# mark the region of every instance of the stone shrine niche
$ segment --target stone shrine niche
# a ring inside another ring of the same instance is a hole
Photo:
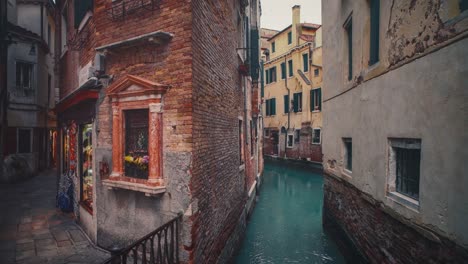
[[[169,86],[160,84],[132,75],[127,75],[109,87],[106,95],[110,97],[112,105],[112,171],[109,177],[103,179],[103,184],[110,189],[125,189],[143,192],[149,197],[166,191],[162,166],[162,134],[163,97]]]

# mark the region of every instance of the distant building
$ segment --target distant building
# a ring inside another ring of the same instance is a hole
[[[6,134],[6,143],[4,147],[5,155],[4,161],[6,173],[1,181],[16,181],[33,175],[39,171],[49,167],[55,166],[56,154],[55,136],[56,118],[52,110],[55,105],[55,83],[56,79],[55,64],[55,4],[51,1],[25,1],[7,0],[8,12],[8,38],[10,42],[8,49],[7,74],[7,87],[9,98],[7,115],[8,127]]]
[[[468,1],[449,0],[433,1],[322,1],[323,30],[328,33],[323,37],[323,87],[324,134],[323,141],[325,184],[324,211],[325,223],[336,222],[355,244],[365,258],[371,263],[465,263],[468,259],[468,200],[467,147],[468,107]]]
[[[260,112],[259,65],[260,42],[259,35],[260,1],[241,1],[107,0],[103,1],[81,0],[57,0],[61,18],[60,100],[57,106],[61,143],[59,204],[62,209],[72,211],[91,239],[101,247],[127,246],[182,213],[183,217],[178,246],[182,263],[224,263],[231,257],[246,227],[246,217],[255,200],[256,188],[263,170],[263,161],[261,149],[262,125]]]
[[[264,153],[266,155],[305,160],[321,163],[322,159],[321,145],[322,129],[322,105],[321,100],[322,66],[321,29],[320,25],[300,22],[300,6],[295,5],[292,9],[292,24],[280,32],[262,28],[262,47],[264,63],[264,89],[263,93],[264,105],[263,110],[265,130]]]

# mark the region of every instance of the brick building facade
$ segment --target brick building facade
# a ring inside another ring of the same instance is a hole
[[[255,196],[256,186],[263,169],[261,145],[262,129],[259,113],[258,65],[259,43],[258,33],[260,6],[259,1],[126,1],[97,0],[93,1],[57,1],[62,12],[61,27],[62,36],[61,79],[61,100],[57,107],[61,133],[61,190],[66,192],[67,180],[72,183],[73,195],[63,193],[62,208],[73,211],[88,234],[98,245],[108,248],[117,243],[121,246],[127,245],[183,212],[183,220],[180,253],[182,261],[197,263],[213,263],[226,261],[232,255],[245,226],[245,218]]]

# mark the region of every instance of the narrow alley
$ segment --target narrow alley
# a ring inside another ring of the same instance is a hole
[[[0,204],[1,213],[0,218],[0,262],[5,264],[14,263],[47,263],[51,264],[58,263],[100,263],[108,257],[108,253],[98,248],[91,243],[81,229],[76,223],[72,214],[66,214],[59,211],[56,207],[56,171],[47,171],[24,182],[19,182],[15,184],[0,184],[0,194],[3,200]]]

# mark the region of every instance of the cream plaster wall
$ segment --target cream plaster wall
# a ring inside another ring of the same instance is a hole
[[[386,205],[403,217],[434,232],[447,236],[463,246],[468,248],[468,194],[464,189],[468,184],[467,166],[468,152],[465,147],[468,143],[466,129],[468,125],[468,92],[467,87],[468,63],[464,58],[468,57],[468,47],[466,14],[459,14],[459,18],[445,18],[440,15],[439,5],[432,5],[428,2],[415,2],[415,6],[410,6],[410,1],[397,0],[393,1],[381,1],[380,40],[380,62],[368,67],[369,33],[370,24],[368,13],[367,1],[323,1],[322,10],[324,19],[322,29],[328,33],[323,36],[324,52],[324,83],[323,96],[324,128],[323,147],[325,172],[342,178]],[[388,197],[387,193],[388,163],[388,141],[391,138],[421,138],[421,163],[419,209],[411,208]],[[353,17],[353,80],[347,81],[347,47],[343,25],[351,13]],[[353,172],[345,176],[342,137],[351,137],[353,141]]]

